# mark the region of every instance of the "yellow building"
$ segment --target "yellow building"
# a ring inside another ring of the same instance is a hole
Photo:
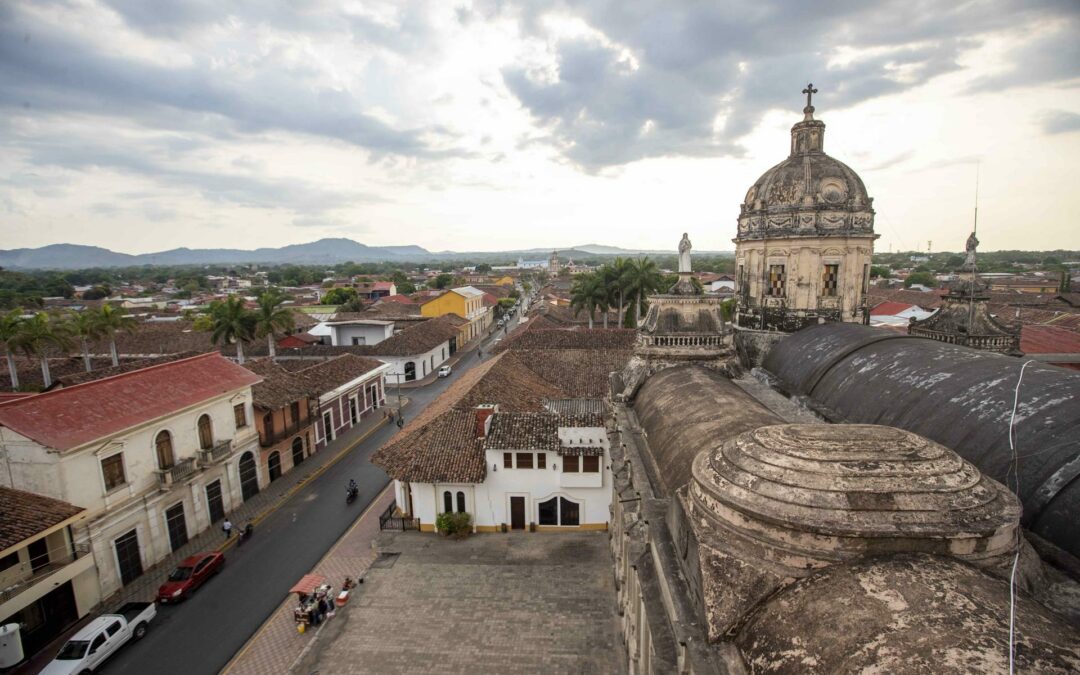
[[[493,282],[493,285],[506,286],[514,286],[514,279],[509,276],[503,276]]]
[[[470,322],[462,326],[459,347],[481,335],[487,330],[491,323],[491,313],[483,304],[483,292],[471,286],[465,286],[449,290],[445,293],[430,300],[421,305],[421,315],[426,317],[435,318],[450,314],[454,314]]]

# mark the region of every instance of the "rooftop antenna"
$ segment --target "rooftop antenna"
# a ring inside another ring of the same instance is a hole
[[[970,239],[974,241],[974,245],[971,248],[971,275],[969,305],[969,319],[968,328],[969,334],[973,327],[974,315],[974,299],[976,280],[976,254],[975,247],[978,243],[977,236],[977,222],[978,206],[979,184],[981,162],[977,162],[976,169],[976,180],[974,210],[973,232]]]

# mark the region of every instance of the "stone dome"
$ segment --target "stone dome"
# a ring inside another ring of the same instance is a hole
[[[741,207],[737,240],[781,236],[863,235],[873,237],[873,218],[872,201],[861,178],[848,166],[823,152],[825,124],[813,118],[813,106],[804,109],[805,119],[792,127],[791,155],[764,173],[749,190]]]
[[[909,551],[951,555],[974,563],[996,564],[1013,550],[1021,507],[1012,493],[944,446],[904,430],[876,425],[812,425],[764,426],[731,439],[715,451],[701,453],[694,461],[689,500],[693,516],[706,519],[748,548],[754,556],[781,566],[806,570],[866,555]]]

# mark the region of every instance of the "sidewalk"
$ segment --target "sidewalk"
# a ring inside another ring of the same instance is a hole
[[[320,626],[300,635],[293,618],[293,609],[296,605],[296,597],[289,594],[278,608],[222,671],[222,675],[260,675],[289,672],[306,652],[323,629],[335,620],[330,618]],[[377,554],[371,545],[379,533],[379,517],[394,500],[391,483],[372,502],[356,522],[313,569],[312,573],[323,575],[339,592],[346,575],[361,582]]]
[[[309,481],[320,475],[376,429],[388,421],[382,414],[389,405],[375,411],[354,427],[337,438],[322,450],[306,458],[304,462],[265,487],[255,496],[226,514],[237,530],[249,522],[256,525],[278,508]],[[220,523],[215,523],[208,529],[191,537],[185,545],[145,571],[143,575],[100,603],[85,617],[40,651],[36,657],[21,665],[13,673],[37,673],[55,654],[61,644],[92,618],[106,611],[130,601],[154,601],[157,589],[174,567],[186,557],[205,550],[226,550],[238,540],[235,535],[226,541],[220,528]],[[403,397],[403,408],[410,401]]]

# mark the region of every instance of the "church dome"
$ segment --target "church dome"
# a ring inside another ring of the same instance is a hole
[[[832,424],[763,426],[730,440],[714,451],[701,453],[694,462],[690,510],[757,550],[757,556],[782,564],[811,567],[879,552],[917,551],[957,556],[970,562],[989,561],[1012,552],[1020,507],[1012,494],[945,447],[910,432],[880,425]]]
[[[856,235],[873,236],[873,216],[872,201],[861,178],[848,166],[823,152],[825,124],[813,118],[814,106],[804,107],[804,120],[793,126],[790,156],[764,173],[748,191],[740,210],[738,240],[769,237],[838,235],[849,236]]]

